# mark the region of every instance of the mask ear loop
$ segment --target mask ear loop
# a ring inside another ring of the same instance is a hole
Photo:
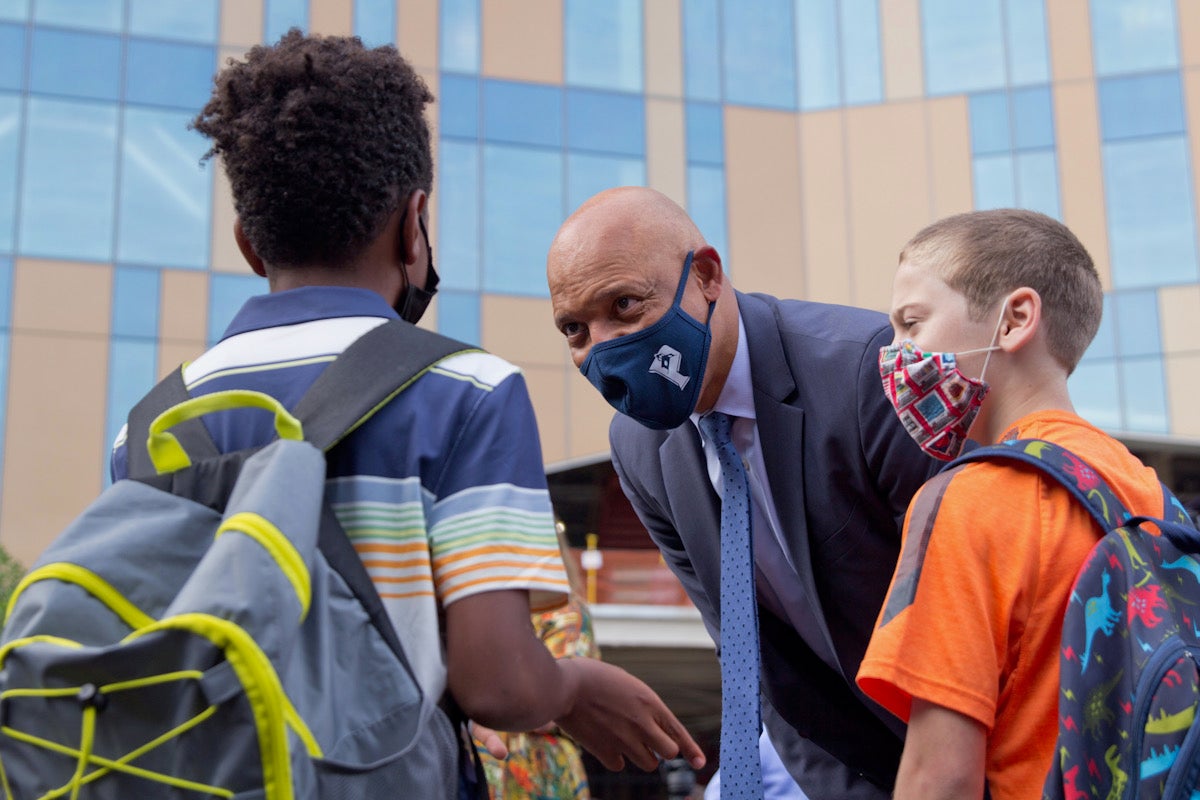
[[[987,353],[979,380],[983,382],[992,352],[1000,348],[996,343],[1002,324],[1004,317],[1004,313],[1007,306],[1007,297],[1005,297],[997,323],[993,333],[990,345],[986,349]]]

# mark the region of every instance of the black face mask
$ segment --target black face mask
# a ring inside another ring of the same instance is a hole
[[[422,218],[418,217],[418,222],[421,232],[425,239],[428,258],[428,270],[424,288],[415,287],[408,279],[406,270],[405,275],[407,284],[400,294],[394,308],[401,318],[410,323],[415,324],[420,320],[436,292],[439,281],[439,277],[434,267],[431,244]]]

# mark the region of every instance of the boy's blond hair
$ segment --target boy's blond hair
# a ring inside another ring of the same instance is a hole
[[[916,234],[902,249],[899,261],[931,267],[949,286],[967,297],[969,314],[976,322],[997,313],[996,303],[1007,293],[1022,287],[1032,288],[1040,295],[1049,353],[1071,374],[1097,332],[1102,314],[1103,293],[1097,271],[1085,247],[1065,225],[1041,213],[1018,209],[1000,209],[962,213],[934,222]]]

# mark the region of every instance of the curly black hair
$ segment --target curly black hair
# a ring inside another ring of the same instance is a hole
[[[212,97],[190,126],[213,142],[204,159],[219,155],[229,176],[235,207],[244,233],[260,258],[273,267],[339,266],[353,260],[377,235],[391,213],[416,189],[431,191],[433,171],[429,130],[422,112],[434,98],[421,78],[393,46],[366,49],[358,37],[307,36],[294,27],[275,46],[254,46],[243,61],[229,60],[227,68],[216,75]]]

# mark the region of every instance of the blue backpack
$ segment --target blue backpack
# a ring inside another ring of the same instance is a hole
[[[1077,574],[1064,619],[1060,660],[1059,729],[1055,754],[1043,790],[1043,800],[1118,800],[1122,798],[1200,799],[1200,725],[1195,724],[1200,688],[1200,534],[1179,501],[1164,487],[1164,519],[1131,516],[1094,469],[1070,452],[1047,441],[1030,439],[977,448],[955,460],[950,466],[970,461],[1008,459],[1032,465],[1060,483],[1087,508],[1104,533]],[[1162,535],[1154,535],[1147,527],[1151,523]]]

